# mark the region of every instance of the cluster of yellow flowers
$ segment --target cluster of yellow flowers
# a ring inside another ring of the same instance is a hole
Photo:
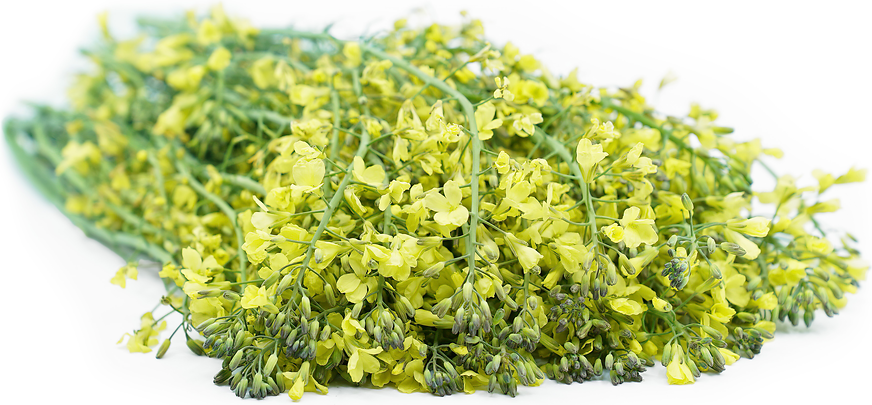
[[[749,169],[763,154],[779,157],[778,149],[763,149],[759,140],[740,142],[726,136],[733,130],[715,124],[717,113],[694,105],[687,117],[666,117],[653,111],[637,88],[596,88],[578,81],[574,72],[560,78],[510,43],[498,48],[485,41],[480,21],[467,19],[460,27],[434,25],[418,30],[398,20],[394,30],[356,41],[343,41],[324,33],[256,29],[216,8],[206,17],[166,22],[144,22],[139,38],[117,41],[103,24],[104,42],[87,53],[97,68],[80,76],[70,91],[72,110],[38,107],[35,119],[7,121],[6,136],[27,175],[77,225],[130,260],[111,280],[122,287],[136,276],[140,256],[161,263],[167,291],[160,304],[181,317],[180,329],[193,352],[224,360],[214,382],[228,385],[239,397],[322,392],[337,378],[356,384],[444,394],[482,389],[516,395],[518,384],[537,385],[546,377],[570,384],[607,376],[614,384],[641,380],[641,374],[659,359],[673,384],[692,383],[704,373],[718,373],[741,357],[753,357],[773,334],[776,320],[811,323],[818,309],[830,316],[846,303],[845,292],[854,292],[868,267],[845,236],[839,247],[818,227],[818,215],[839,209],[839,202],[821,197],[832,185],[862,181],[866,171],[852,170],[840,176],[815,171],[818,187],[797,188],[794,177],[781,176],[773,192],[752,193]],[[148,313],[126,343],[131,352],[151,352],[167,322]],[[773,208],[765,217],[749,213],[754,199]],[[161,358],[170,346],[167,338],[156,353]]]

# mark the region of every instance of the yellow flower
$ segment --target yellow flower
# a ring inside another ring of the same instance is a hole
[[[548,99],[549,93],[547,86],[542,82],[534,80],[520,80],[517,84],[510,86],[515,97],[515,103],[522,104],[532,101],[536,105],[542,106]]]
[[[612,242],[617,243],[622,242],[624,235],[624,229],[619,225],[614,223],[607,226],[601,227],[601,233],[605,234]]]
[[[640,219],[641,210],[636,206],[628,208],[624,212],[620,223],[624,230],[623,235],[623,240],[628,248],[635,248],[643,243],[651,245],[657,242],[658,238],[657,231],[655,227],[655,223],[653,219]]]
[[[159,277],[163,278],[167,278],[173,281],[177,286],[181,287],[185,282],[185,280],[180,271],[175,265],[171,263],[166,263],[158,273]]]
[[[683,355],[681,350],[674,350],[673,352],[672,359],[667,366],[667,375],[668,383],[675,385],[694,384],[695,379],[688,365],[684,362]]]
[[[829,240],[825,238],[820,238],[811,236],[806,239],[806,247],[809,252],[815,253],[826,256],[833,252],[833,247]]]
[[[361,302],[367,294],[370,289],[376,288],[378,282],[373,278],[369,277],[363,278],[354,273],[349,273],[341,276],[337,281],[337,287],[339,291],[346,295],[346,298],[353,303]]]
[[[323,178],[326,171],[323,159],[306,159],[304,158],[299,160],[294,164],[292,173],[295,184],[290,185],[293,191],[294,199],[298,199],[304,193],[313,193],[319,196],[323,182]]]
[[[151,347],[157,345],[158,341],[157,337],[161,331],[166,328],[166,320],[156,326],[152,313],[145,313],[141,318],[141,325],[139,330],[135,331],[133,335],[126,334],[118,341],[119,345],[124,339],[124,337],[128,337],[127,348],[131,353],[139,352],[143,353],[147,353],[151,351]]]
[[[482,140],[487,140],[493,137],[493,130],[501,127],[503,123],[502,119],[494,119],[496,111],[493,103],[489,101],[477,107],[475,113],[475,117],[479,138]]]
[[[395,204],[401,201],[405,192],[410,189],[411,185],[408,181],[392,180],[391,181],[385,193],[380,198],[378,202],[379,209],[383,211],[393,202]]]
[[[750,301],[760,309],[766,310],[770,310],[774,309],[777,305],[777,298],[774,293],[770,292],[762,295],[759,299]]]
[[[723,303],[716,303],[710,308],[709,315],[710,317],[715,320],[722,323],[728,323],[736,313],[734,309],[727,304]]]
[[[498,88],[494,92],[493,97],[496,99],[503,99],[507,101],[514,101],[514,96],[508,89],[510,82],[508,77],[501,78],[496,76],[495,81]]]
[[[384,169],[379,165],[374,165],[367,168],[363,160],[360,156],[355,156],[353,163],[353,169],[352,173],[355,180],[373,187],[380,188],[383,186],[385,175]]]
[[[246,309],[261,308],[271,313],[278,313],[279,311],[278,307],[272,302],[271,298],[275,293],[275,285],[274,285],[268,289],[263,286],[259,287],[252,285],[247,285],[240,301],[241,306]]]
[[[535,249],[529,246],[511,233],[506,233],[505,238],[510,244],[520,263],[525,272],[532,270],[544,256]]]
[[[222,36],[220,30],[212,20],[206,19],[200,23],[197,32],[197,41],[203,45],[208,45],[220,41]]]
[[[359,44],[355,42],[347,42],[343,47],[342,53],[345,58],[342,64],[349,68],[353,68],[359,66],[362,62],[362,52]]]
[[[731,365],[737,361],[740,357],[739,355],[726,348],[718,348],[718,350],[722,355],[724,358],[726,366],[727,365]]]
[[[377,358],[374,355],[382,352],[382,348],[363,349],[361,348],[353,347],[351,356],[349,358],[347,367],[347,371],[353,382],[359,382],[365,373],[374,373],[380,370],[381,364]]]
[[[732,219],[727,221],[727,228],[731,230],[755,237],[764,237],[768,235],[771,220],[763,217],[754,217],[749,219]]]
[[[599,144],[593,145],[590,140],[591,139],[583,138],[578,142],[576,157],[582,173],[585,182],[590,183],[594,177],[595,169],[599,162],[603,160],[609,154],[603,151],[603,146]]]
[[[746,253],[743,258],[750,260],[756,259],[759,255],[761,251],[757,245],[739,233],[728,228],[724,230],[724,236],[727,241],[738,244]]]
[[[116,156],[120,156],[125,150],[128,144],[127,138],[122,134],[118,125],[110,121],[94,123],[94,131],[97,136],[98,143],[100,150],[109,155]],[[124,166],[117,166],[120,168]]]
[[[865,181],[867,169],[856,169],[852,167],[846,174],[839,177],[835,180],[835,184],[841,184],[857,182],[861,182]]]
[[[186,68],[182,68],[172,71],[167,77],[167,83],[172,87],[178,90],[193,92],[199,89],[200,83],[206,72],[205,67],[199,65]]]
[[[745,307],[750,300],[751,294],[745,287],[746,283],[746,277],[743,275],[738,273],[730,267],[729,270],[724,270],[725,297],[730,303],[739,307]]]
[[[443,187],[444,195],[437,193],[429,192],[424,199],[424,203],[427,209],[435,211],[434,220],[440,225],[446,226],[451,225],[458,227],[466,223],[469,217],[469,211],[462,203],[462,192],[457,182],[453,180],[448,180]]]
[[[535,131],[535,124],[543,123],[543,119],[541,113],[536,112],[536,113],[520,115],[520,118],[516,118],[513,123],[513,127],[517,132],[518,136],[525,136],[522,134],[533,135]]]
[[[133,280],[137,280],[138,274],[138,264],[139,263],[135,262],[128,263],[117,271],[115,276],[110,280],[111,283],[119,286],[122,288],[126,288],[126,279],[128,278]]]
[[[786,285],[793,286],[798,284],[801,280],[805,278],[807,274],[806,269],[808,265],[803,262],[792,259],[781,261],[776,267],[770,268],[768,276],[769,281],[774,285]]]
[[[625,298],[616,298],[609,301],[609,304],[613,310],[622,314],[631,316],[640,314],[646,310],[637,302],[637,301]]]
[[[518,67],[527,72],[531,72],[536,70],[540,67],[539,61],[535,59],[536,58],[529,54],[521,56],[518,62]]]
[[[189,247],[182,250],[183,259],[182,264],[184,267],[181,271],[187,281],[182,288],[188,296],[192,298],[198,298],[198,292],[205,289],[211,278],[221,267],[215,258],[211,255],[204,260],[202,259],[200,254],[194,249]]]
[[[812,174],[818,181],[818,194],[822,193],[835,183],[835,179],[832,174],[826,173],[818,169],[812,170]]]
[[[395,372],[403,377],[402,381],[397,384],[397,388],[400,392],[407,393],[422,391],[426,391],[427,387],[425,383],[423,374],[424,368],[424,363],[422,359],[416,359],[404,364],[398,363],[395,368]]]
[[[417,264],[417,260],[410,249],[418,248],[417,239],[401,234],[394,237],[393,247],[389,256],[379,268],[379,273],[385,277],[390,277],[399,281],[405,280],[409,277],[412,266]]]
[[[254,62],[250,68],[249,72],[256,86],[261,89],[265,89],[271,86],[275,80],[274,67],[274,61],[268,57],[264,57]]]
[[[672,310],[672,305],[668,302],[658,297],[654,297],[652,301],[652,303],[654,307],[657,311],[664,312],[668,312]]]
[[[223,47],[219,47],[213,51],[207,61],[207,66],[210,70],[217,71],[221,71],[225,69],[229,64],[231,59],[231,55],[230,51]]]
[[[296,401],[302,398],[304,391],[304,379],[302,375],[298,375],[294,380],[293,384],[288,392],[289,396],[292,400]]]
[[[812,215],[817,213],[834,212],[841,208],[840,201],[839,199],[832,199],[827,201],[819,202],[806,208],[805,212],[809,215]]]
[[[64,147],[61,152],[63,159],[56,168],[55,173],[61,174],[71,167],[80,173],[85,174],[89,171],[91,167],[96,166],[100,163],[101,157],[100,150],[92,142],[88,141],[81,143],[74,141],[69,141]]]

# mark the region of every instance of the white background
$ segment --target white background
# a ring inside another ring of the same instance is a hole
[[[842,174],[852,165],[869,168],[872,104],[870,3],[811,2],[669,2],[656,4],[627,2],[464,2],[392,2],[224,1],[227,12],[251,18],[257,25],[319,28],[333,21],[339,36],[388,28],[395,18],[413,15],[418,22],[456,22],[461,8],[484,21],[487,34],[497,45],[510,40],[524,52],[536,55],[557,75],[579,66],[579,80],[596,85],[630,85],[638,78],[646,79],[645,94],[665,113],[684,114],[693,100],[720,111],[722,124],[736,127],[735,139],[763,138],[764,146],[781,146],[786,158],[770,164],[780,173],[794,174],[809,182],[811,169],[821,168]],[[0,305],[0,379],[5,403],[191,403],[239,403],[226,387],[212,386],[211,378],[221,365],[216,360],[190,355],[179,335],[164,360],[155,360],[152,354],[128,354],[117,338],[138,326],[138,316],[151,309],[163,291],[154,270],[140,269],[140,279],[122,290],[108,282],[123,261],[98,243],[88,239],[28,185],[12,163],[6,144],[0,147],[0,252],[3,257]],[[754,361],[742,359],[718,376],[702,376],[694,386],[667,386],[663,367],[650,369],[643,383],[614,387],[604,381],[567,386],[547,381],[542,388],[522,388],[516,403],[542,399],[555,400],[641,403],[687,401],[710,403],[776,400],[797,403],[838,400],[849,403],[869,403],[872,323],[872,297],[865,285],[836,319],[820,318],[811,329],[779,326],[779,334]],[[132,16],[142,12],[174,16],[193,6],[203,12],[210,1],[4,1],[0,9],[0,116],[24,112],[22,100],[62,102],[71,75],[85,64],[75,50],[98,37],[95,15],[102,10],[111,11],[110,27],[117,33],[131,33]],[[329,396],[305,395],[306,403],[346,403],[353,401],[452,403],[509,403],[508,398],[484,393],[441,400],[426,394],[403,395],[392,389],[374,390],[331,387]],[[843,211],[823,218],[825,228],[849,230],[861,239],[860,250],[872,252],[869,209],[870,186],[862,183],[831,192],[842,199]],[[658,81],[671,70],[680,80],[656,95]],[[772,184],[767,174],[758,168],[753,175],[763,184]],[[283,395],[267,403],[286,403],[290,399]]]

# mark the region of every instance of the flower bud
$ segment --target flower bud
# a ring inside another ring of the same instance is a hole
[[[609,260],[607,267],[606,282],[609,286],[613,286],[617,284],[617,270],[613,263]]]
[[[702,327],[701,327],[703,331],[714,339],[719,340],[723,340],[723,335],[718,331],[710,326],[702,325]]]
[[[462,289],[463,298],[465,302],[472,302],[473,284],[468,281],[463,284]]]
[[[506,294],[505,289],[501,283],[498,282],[493,284],[493,285],[495,289],[495,293],[498,299],[502,301],[504,301],[506,297]]]
[[[323,292],[328,304],[332,307],[336,307],[336,298],[333,289],[332,285],[328,283],[324,284]]]
[[[422,275],[428,278],[437,278],[440,276],[441,272],[445,267],[445,262],[438,262],[425,270]]]
[[[722,242],[719,246],[721,249],[730,254],[732,254],[738,257],[745,256],[746,252],[742,247],[735,243],[729,242]]]
[[[683,206],[690,214],[690,216],[693,216],[694,206],[694,205],[691,199],[687,193],[683,193],[681,197],[681,201]]]
[[[221,295],[223,299],[234,302],[239,300],[241,298],[240,294],[234,291],[230,290],[225,290]]]
[[[284,290],[288,288],[290,286],[294,279],[294,278],[290,273],[282,277],[282,278],[278,285],[277,290],[279,293]]]
[[[264,280],[262,285],[265,287],[269,287],[276,283],[281,275],[279,271],[275,271],[266,279]]]
[[[278,359],[278,358],[275,352],[268,357],[268,358],[264,367],[264,373],[268,375],[270,375],[272,372],[277,363]]]
[[[156,359],[160,359],[165,355],[167,351],[170,346],[170,339],[165,339],[159,348],[156,354]]]
[[[753,323],[757,322],[757,318],[752,314],[747,312],[738,312],[736,315],[737,318],[743,322],[749,323]]]
[[[311,318],[311,306],[309,298],[307,296],[303,296],[301,300],[300,311],[301,311],[301,315],[306,318]]]
[[[449,298],[445,298],[431,308],[431,312],[438,317],[441,318],[445,316],[450,308],[451,302]]]
[[[693,375],[696,379],[700,377],[700,372],[697,366],[696,362],[688,357],[685,361],[688,367],[691,371]]]
[[[213,383],[217,385],[221,385],[225,383],[230,380],[232,374],[231,370],[225,368],[221,370],[214,376],[213,381]]]
[[[357,319],[358,319],[363,307],[363,303],[361,302],[357,302],[352,308],[351,317]]]
[[[709,237],[708,239],[707,237],[707,248],[709,255],[713,254],[717,248],[717,244],[713,238]]]
[[[229,366],[230,369],[234,369],[238,368],[242,360],[244,354],[244,350],[238,350],[231,359]]]
[[[625,270],[627,274],[631,275],[631,276],[636,274],[637,270],[630,261],[627,256],[620,252],[619,256],[619,263],[621,268]]]
[[[668,366],[669,363],[672,359],[672,346],[671,344],[668,344],[664,345],[661,357],[661,363],[664,367]]]
[[[442,244],[442,239],[438,237],[434,236],[428,236],[417,239],[417,244],[422,246],[429,247],[434,247],[438,246]]]
[[[221,290],[217,289],[205,289],[207,290],[202,290],[197,292],[198,296],[198,298],[215,298],[220,296],[222,292]]]
[[[186,344],[191,351],[195,354],[199,356],[206,354],[203,348],[203,342],[199,340],[195,339],[187,339]]]

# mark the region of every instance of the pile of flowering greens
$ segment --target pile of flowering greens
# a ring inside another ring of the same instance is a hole
[[[692,383],[706,373],[718,373],[741,357],[753,358],[775,331],[775,321],[811,324],[816,314],[834,315],[868,268],[846,236],[838,245],[820,229],[818,216],[839,209],[838,201],[821,197],[832,185],[862,181],[866,171],[853,169],[839,176],[816,171],[817,187],[798,188],[793,177],[780,176],[773,192],[751,192],[750,167],[764,155],[779,156],[781,151],[730,138],[731,129],[715,124],[717,113],[694,105],[686,118],[658,115],[634,88],[595,88],[577,80],[575,72],[560,78],[509,43],[499,48],[485,41],[480,21],[467,19],[459,27],[434,25],[417,30],[398,20],[393,31],[346,42],[323,32],[257,29],[216,9],[207,16],[168,21],[142,21],[140,35],[127,41],[114,38],[103,24],[102,43],[84,52],[95,67],[75,79],[67,110],[36,106],[34,118],[7,120],[4,134],[24,173],[76,225],[130,261],[111,280],[122,287],[137,276],[139,259],[158,262],[167,290],[158,311],[142,316],[140,328],[125,337],[130,352],[152,352],[173,313],[192,352],[223,360],[213,382],[229,386],[237,396],[260,398],[285,392],[297,400],[307,391],[325,392],[332,381],[442,395],[484,389],[516,396],[518,385],[539,385],[545,377],[568,383],[607,377],[614,384],[640,380],[646,368],[662,362],[670,384]],[[764,216],[749,213],[754,200],[770,211]],[[168,329],[156,355],[161,358],[170,346]]]

